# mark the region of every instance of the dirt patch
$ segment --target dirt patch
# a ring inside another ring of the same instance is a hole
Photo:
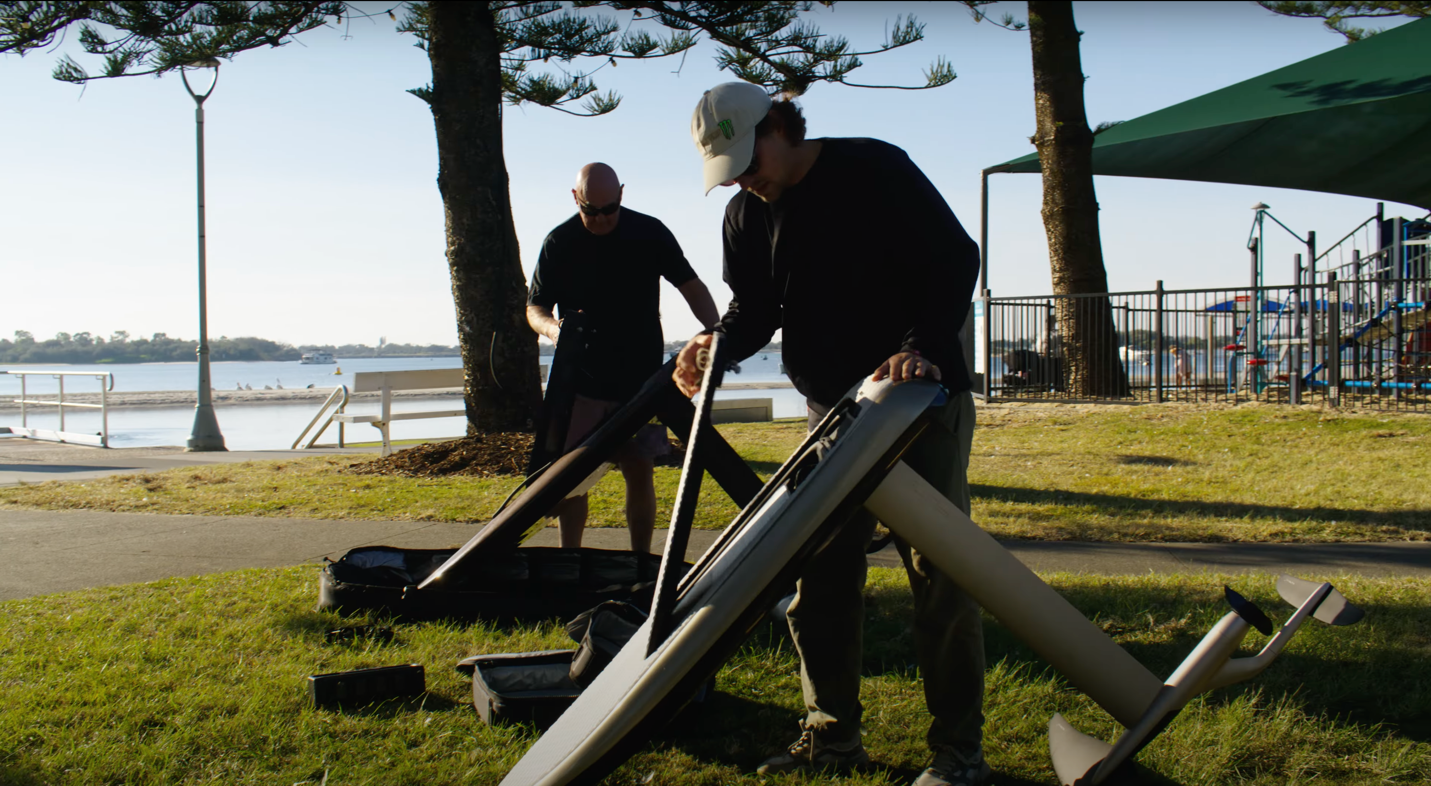
[[[472,476],[476,477],[525,476],[534,438],[531,433],[499,432],[447,441],[424,444],[396,452],[387,457],[352,465],[343,471],[351,474],[414,477]]]
[[[388,457],[355,464],[341,471],[349,474],[370,475],[387,475],[426,478],[452,476],[495,477],[500,476],[525,476],[534,438],[532,434],[516,432],[504,432],[424,444],[396,452]],[[684,460],[684,448],[678,439],[669,439],[670,452],[653,460],[656,466],[680,468]]]

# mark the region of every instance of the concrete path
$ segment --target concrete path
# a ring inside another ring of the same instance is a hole
[[[91,587],[116,585],[255,567],[315,564],[361,546],[381,544],[417,548],[442,548],[459,546],[477,532],[477,525],[447,523],[210,516],[176,516],[78,511],[7,511],[0,512],[0,551],[5,557],[6,569],[0,572],[0,601]],[[1257,573],[1284,572],[1309,578],[1349,575],[1431,577],[1431,544],[1126,544],[1008,541],[1003,544],[1032,569],[1041,572],[1077,572],[1109,575],[1182,572]],[[595,528],[587,530],[584,546],[619,549],[629,547],[625,529]],[[689,555],[703,553],[719,533],[699,529],[692,533]],[[892,547],[870,557],[871,565],[898,567],[901,561]],[[558,546],[557,530],[548,527],[527,543],[532,546]],[[664,530],[656,531],[654,550],[664,546]]]
[[[335,520],[217,516],[177,516],[79,511],[0,510],[0,550],[5,566],[0,572],[0,601],[92,587],[108,586],[255,567],[272,567],[320,562],[361,546],[381,544],[417,548],[456,547],[477,532],[477,525],[422,522]],[[1256,573],[1284,572],[1309,578],[1345,575],[1431,577],[1431,543],[1345,544],[1126,544],[1070,542],[1008,541],[1004,545],[1029,567],[1040,572],[1074,572],[1113,575],[1183,572]],[[0,438],[0,486],[151,471],[207,463],[278,459],[317,455],[337,450],[187,453],[178,448],[102,449]],[[588,529],[584,545],[602,548],[627,548],[625,529]],[[711,531],[694,531],[688,552],[693,557],[703,552],[718,534]],[[901,564],[893,547],[871,556],[871,564],[892,567]],[[533,546],[556,546],[557,531],[550,527],[528,542]],[[664,531],[658,530],[653,548],[659,550],[664,542]]]

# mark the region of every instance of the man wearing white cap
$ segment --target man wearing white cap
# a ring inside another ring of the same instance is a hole
[[[899,148],[877,140],[845,138],[805,139],[805,120],[793,102],[771,99],[761,87],[735,81],[705,92],[692,119],[692,134],[703,157],[706,193],[718,185],[738,185],[741,190],[728,203],[724,223],[724,277],[734,297],[717,327],[733,360],[750,356],[782,328],[783,362],[793,383],[807,398],[811,428],[863,377],[938,380],[952,393],[932,426],[907,452],[904,460],[966,513],[970,509],[966,476],[974,417],[969,377],[957,337],[968,310],[978,271],[978,250],[934,186]],[[802,662],[802,684],[807,710],[797,742],[759,767],[761,775],[805,768],[848,768],[869,761],[860,739],[863,594],[867,567],[865,552],[876,522],[862,510],[804,568],[787,618]],[[897,539],[915,597],[915,646],[932,722],[926,739],[935,756],[914,786],[978,786],[991,776],[982,752],[984,649],[979,608],[961,589],[922,556]],[[678,357],[675,381],[688,396],[700,386],[696,352],[711,343],[709,334],[694,337]]]

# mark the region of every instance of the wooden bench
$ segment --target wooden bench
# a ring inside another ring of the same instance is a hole
[[[332,420],[341,424],[370,423],[382,433],[382,456],[391,455],[390,425],[392,421],[466,416],[465,408],[393,413],[392,408],[392,395],[394,391],[455,389],[461,390],[464,384],[464,369],[457,368],[354,373],[353,393],[381,392],[380,412],[376,414],[353,414],[341,411],[334,414]]]
[[[773,398],[751,398],[749,399],[714,400],[711,418],[713,424],[745,422],[768,422],[773,420]]]

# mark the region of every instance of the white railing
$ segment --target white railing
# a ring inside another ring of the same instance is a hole
[[[19,377],[21,386],[20,398],[12,400],[21,406],[21,426],[7,428],[8,433],[23,437],[49,441],[85,444],[108,448],[107,393],[113,390],[114,378],[111,372],[68,372],[0,370],[0,374]],[[65,379],[67,377],[95,377],[100,379],[100,404],[65,401]],[[100,409],[102,429],[97,435],[65,431],[65,414],[67,408]],[[32,428],[28,427],[28,410],[30,406],[58,407],[59,425],[58,430]],[[58,395],[55,400],[30,398],[27,389],[28,376],[49,376],[58,380]]]
[[[318,422],[327,413],[327,418],[302,448],[306,449],[311,448],[326,429],[334,420],[334,415],[343,412],[349,399],[349,391],[346,385],[341,385],[335,388],[320,408],[318,412],[295,440],[290,449],[298,449],[300,444]],[[338,421],[338,443],[340,447],[344,447],[344,422]],[[332,412],[328,411],[333,408]]]

